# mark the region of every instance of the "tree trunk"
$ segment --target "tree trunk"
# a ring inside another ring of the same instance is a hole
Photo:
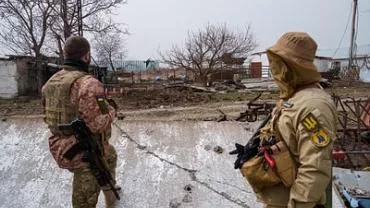
[[[35,95],[40,96],[41,94],[41,89],[45,81],[44,79],[44,75],[43,70],[41,56],[40,50],[35,50],[35,61],[36,79],[36,90],[33,90],[35,94]]]
[[[114,72],[114,81],[117,85],[118,83],[118,76],[115,69],[113,62],[111,58],[109,58],[109,63],[111,67],[113,72]]]
[[[57,41],[59,53],[59,55],[58,53],[60,61],[62,64],[64,60],[64,56],[63,51],[62,42],[61,38],[58,38]]]
[[[203,86],[209,86],[210,84],[206,73],[199,73],[199,75],[197,79],[197,80],[200,84],[201,82]]]
[[[113,71],[116,71],[114,67],[114,65],[111,59],[110,60],[110,65]]]

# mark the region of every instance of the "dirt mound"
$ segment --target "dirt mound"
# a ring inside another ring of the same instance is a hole
[[[166,89],[153,89],[147,90],[133,89],[129,91],[118,97],[114,97],[121,109],[142,109],[157,108],[163,106],[185,106],[193,104],[200,104],[205,103],[210,101],[210,96],[206,93],[198,93],[191,90],[172,88]]]

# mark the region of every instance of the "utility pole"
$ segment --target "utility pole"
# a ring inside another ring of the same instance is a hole
[[[354,43],[355,45],[354,41],[356,30],[356,16],[358,4],[358,0],[353,0],[354,3],[353,8],[352,24],[351,37],[350,46],[349,57],[349,61],[348,68],[350,71],[350,72],[354,71],[356,75],[356,80],[358,77],[357,69],[353,68],[353,59]]]
[[[68,9],[67,5],[67,3],[68,5],[67,0],[62,0],[61,3],[61,7],[60,11],[62,16],[63,21],[63,25],[64,39],[65,40],[71,35],[70,32],[68,21],[68,14],[67,7]]]
[[[77,4],[78,16],[78,34],[79,36],[83,36],[83,28],[82,13],[82,0],[77,0]]]

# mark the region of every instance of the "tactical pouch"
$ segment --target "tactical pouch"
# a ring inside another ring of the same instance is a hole
[[[277,185],[277,184],[282,183],[287,187],[290,187],[293,183],[295,179],[297,170],[294,162],[290,155],[290,153],[286,148],[284,150],[276,154],[271,155],[274,160],[276,165],[274,169],[270,168],[265,161],[263,156],[254,157],[243,164],[242,168],[240,169],[242,174],[246,179],[252,187],[255,192],[259,192],[261,189]]]
[[[263,156],[259,156],[257,157],[251,158],[251,159],[244,163],[241,169],[240,168],[241,173],[246,179],[249,183],[255,192],[259,192],[262,189],[268,187],[274,186],[282,182],[281,181],[280,179],[273,169],[270,168],[265,162],[265,160]]]
[[[277,174],[280,178],[285,187],[291,187],[296,177],[297,171],[297,169],[295,163],[292,158],[289,151],[287,150],[271,156],[274,158],[276,165],[276,172]]]

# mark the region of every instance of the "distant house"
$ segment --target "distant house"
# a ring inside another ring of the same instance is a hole
[[[323,73],[328,72],[330,70],[331,66],[331,62],[333,61],[331,57],[317,56],[316,56],[314,60],[314,64],[316,67],[318,71],[318,72]]]
[[[143,71],[156,69],[160,68],[160,62],[156,60],[113,60],[113,66],[117,71],[124,70],[122,71],[132,72],[136,73],[137,72]],[[109,63],[101,63],[98,65],[103,66],[107,66],[109,71],[113,69]]]
[[[55,73],[56,69],[52,67],[48,67],[46,63],[58,63],[59,58],[51,58],[45,57],[43,61],[44,65],[43,65],[41,73],[38,73],[35,66],[34,57],[28,56],[16,56],[10,55],[5,58],[0,58],[0,98],[13,98],[19,96],[23,96],[38,95],[40,91],[40,86],[37,85],[40,83],[45,83],[51,75]]]
[[[348,68],[349,56],[349,48],[340,48],[338,49],[320,49],[317,51],[314,63],[320,73],[324,75],[330,71],[337,68],[340,71],[346,70]],[[359,67],[360,71],[359,78],[360,76],[360,81],[365,82],[370,82],[370,45],[362,45],[357,47],[356,53],[356,57],[353,62]],[[262,66],[268,66],[268,62],[266,52],[262,51],[263,52],[258,52],[253,54],[252,62],[262,62]]]
[[[370,83],[370,44],[366,45],[361,45],[357,47],[357,49],[355,53],[354,64],[359,67],[360,73],[359,75],[360,81]],[[339,67],[342,71],[347,69],[348,68],[349,60],[349,48],[341,48],[337,49],[332,49],[318,50],[317,54],[319,55],[332,57],[330,61],[330,66],[331,68],[335,67]]]

